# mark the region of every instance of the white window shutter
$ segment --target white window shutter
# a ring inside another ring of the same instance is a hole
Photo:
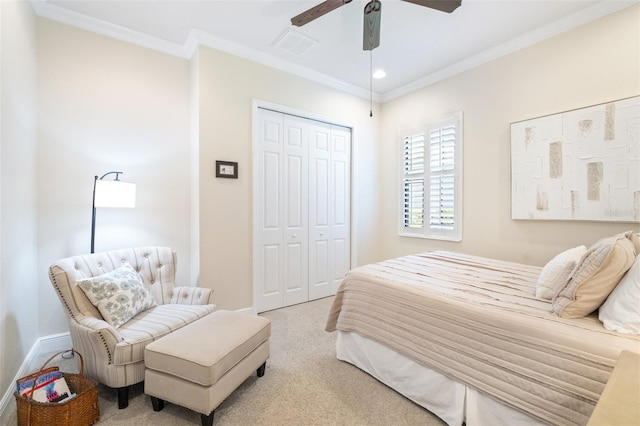
[[[424,176],[425,166],[425,137],[424,133],[420,133],[405,136],[403,140],[403,225],[407,228],[424,228],[425,204],[425,190],[424,186],[425,182]]]
[[[410,228],[420,228],[424,227],[424,178],[418,178],[414,179],[406,179],[404,186],[404,226]]]
[[[462,221],[461,207],[462,193],[461,183],[462,167],[462,112],[445,119],[432,122],[422,130],[405,132],[401,137],[402,144],[401,209],[401,217],[399,228],[399,235],[413,236],[460,241]]]
[[[429,199],[430,221],[430,226],[442,229],[453,230],[455,226],[455,179],[454,172],[456,164],[455,157],[456,128],[454,123],[441,123],[440,127],[432,127],[430,134],[430,195]]]

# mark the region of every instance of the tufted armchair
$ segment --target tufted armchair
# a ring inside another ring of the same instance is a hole
[[[49,277],[65,309],[74,348],[83,355],[85,363],[85,374],[112,388],[117,388],[119,409],[128,407],[128,386],[144,381],[144,351],[147,344],[165,335],[213,312],[216,306],[211,303],[212,290],[198,287],[175,287],[176,253],[169,247],[145,247],[125,249],[71,257],[60,260],[49,266]],[[137,271],[144,285],[158,305],[139,313],[116,329],[107,323],[76,282],[108,273],[128,263]]]

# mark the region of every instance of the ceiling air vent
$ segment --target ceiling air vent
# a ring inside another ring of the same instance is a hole
[[[318,41],[291,29],[288,29],[274,42],[273,46],[279,49],[297,56],[301,56],[317,43]]]

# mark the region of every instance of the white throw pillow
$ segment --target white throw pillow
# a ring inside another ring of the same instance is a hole
[[[623,277],[604,303],[599,310],[599,318],[606,329],[625,333],[640,334],[640,254],[635,260],[632,266]]]
[[[118,328],[139,313],[156,305],[151,295],[147,290],[138,274],[130,265],[125,265],[110,272],[99,276],[81,280],[77,283],[87,296],[91,302],[99,311],[105,320],[114,327]]]
[[[578,262],[588,249],[583,245],[561,252],[545,265],[541,272],[536,285],[536,297],[539,298],[550,300],[564,288],[568,281],[570,274]]]

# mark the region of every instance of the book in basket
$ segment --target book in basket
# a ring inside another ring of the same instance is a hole
[[[32,392],[33,392],[32,398],[36,401],[46,403],[54,403],[65,402],[75,396],[75,394],[71,392],[64,377],[60,377],[43,383],[35,387]],[[27,391],[24,396],[28,397],[31,391]]]
[[[16,389],[20,395],[25,396],[34,386],[34,380],[36,380],[35,386],[37,387],[41,385],[54,379],[62,378],[62,372],[60,372],[58,367],[49,367],[39,372],[31,374],[27,376],[21,378],[16,381]]]

